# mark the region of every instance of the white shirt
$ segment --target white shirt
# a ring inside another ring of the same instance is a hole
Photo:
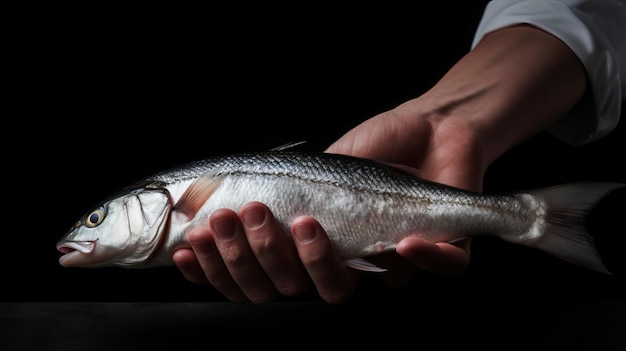
[[[598,139],[609,133],[619,122],[622,103],[626,98],[626,0],[492,0],[486,7],[473,40],[472,49],[489,32],[505,27],[521,23],[533,25],[553,35],[563,41],[578,57],[586,69],[595,107],[595,115],[584,115],[582,110],[573,109],[567,117],[548,130],[562,140],[573,145],[582,145]],[[580,130],[580,125],[589,125],[596,126],[586,130]],[[583,123],[590,118],[596,123]]]

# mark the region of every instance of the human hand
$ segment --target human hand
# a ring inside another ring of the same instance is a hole
[[[314,284],[320,297],[330,303],[339,303],[349,298],[356,286],[356,272],[347,268],[333,252],[330,241],[317,221],[311,217],[298,217],[291,225],[293,240],[288,236],[287,231],[275,218],[267,206],[257,202],[245,204],[238,213],[228,209],[216,210],[210,217],[207,226],[193,229],[188,237],[192,249],[180,249],[174,253],[173,260],[178,267],[189,281],[200,284],[211,284],[231,301],[260,303],[271,301],[280,295],[289,296],[298,296],[304,294]]]
[[[237,214],[233,210],[222,209],[212,214],[207,226],[194,229],[188,237],[192,250],[182,249],[175,253],[173,259],[188,280],[198,283],[210,283],[232,301],[238,302],[251,301],[259,303],[269,301],[280,295],[297,296],[309,290],[313,284],[322,299],[328,302],[343,302],[354,293],[359,273],[346,267],[340,258],[334,254],[330,241],[320,224],[312,217],[301,217],[294,220],[290,231],[275,220],[269,208],[259,203],[246,204]],[[419,175],[427,179],[478,191],[482,183],[482,169],[477,161],[473,136],[463,124],[440,123],[436,126],[413,106],[419,105],[419,101],[410,101],[393,110],[380,114],[353,129],[328,148],[327,152],[340,153],[375,159],[390,163],[419,168]],[[452,244],[427,242],[415,235],[399,243],[396,254],[385,254],[370,258],[374,263],[387,268],[388,272],[381,275],[388,284],[399,286],[411,281],[418,268],[442,275],[458,275],[464,271],[469,261],[469,240]],[[448,143],[452,135],[456,143]]]
[[[433,181],[473,191],[481,191],[483,176],[489,162],[484,159],[482,147],[477,133],[465,120],[453,117],[444,117],[422,111],[422,106],[427,106],[419,98],[407,102],[390,111],[382,113],[364,122],[351,130],[329,147],[326,152],[345,154],[382,161],[412,169],[418,176]],[[389,285],[402,286],[412,281],[415,273],[421,270],[444,276],[456,276],[462,274],[469,264],[470,250],[470,240],[466,239],[452,244],[430,242],[415,235],[402,240],[398,245],[395,253],[375,256],[367,259],[380,266],[387,267],[389,271],[380,275]]]

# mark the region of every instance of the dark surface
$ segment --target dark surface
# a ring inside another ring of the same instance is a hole
[[[227,331],[240,335],[261,328],[269,340],[284,343],[284,330],[308,342],[321,341],[315,331],[345,336],[349,340],[403,340],[406,334],[417,346],[423,339],[491,346],[549,349],[556,345],[593,345],[595,350],[611,350],[625,342],[618,330],[624,330],[626,262],[621,251],[625,243],[624,190],[617,191],[601,202],[587,222],[602,256],[613,277],[588,271],[537,251],[486,237],[473,240],[471,265],[466,275],[452,279],[425,275],[405,289],[389,289],[372,280],[364,280],[352,303],[340,306],[322,304],[314,294],[261,306],[231,304],[209,287],[189,284],[174,267],[145,270],[100,269],[94,270],[60,268],[55,243],[84,211],[123,186],[161,169],[215,154],[269,149],[293,141],[307,140],[302,149],[319,151],[361,121],[424,92],[468,49],[483,7],[475,5],[434,5],[422,11],[401,8],[369,11],[367,17],[347,10],[294,12],[292,16],[262,17],[253,9],[229,13],[217,12],[211,16],[233,18],[220,24],[209,18],[193,19],[138,15],[55,19],[54,24],[34,32],[21,87],[27,93],[13,119],[16,127],[5,130],[5,167],[4,251],[0,349],[72,349],[84,347],[131,345],[160,345],[196,340],[215,347],[215,337]],[[542,133],[513,149],[489,169],[485,181],[485,192],[512,191],[580,180],[626,182],[623,163],[626,133],[623,122],[609,137],[577,149]],[[358,327],[349,333],[346,326]]]
[[[501,297],[463,299],[434,307],[429,301],[350,303],[343,305],[333,305],[311,302],[246,305],[211,303],[145,303],[129,302],[107,303],[44,303],[0,304],[0,328],[3,350],[163,350],[190,348],[214,349],[220,347],[236,348],[250,346],[283,350],[297,348],[327,348],[338,344],[357,349],[377,346],[390,348],[411,347],[422,349],[459,349],[476,346],[483,350],[623,350],[626,340],[625,302],[616,300],[561,300],[557,303]]]

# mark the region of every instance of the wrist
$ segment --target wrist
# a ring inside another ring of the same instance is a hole
[[[421,158],[417,162],[421,171],[420,175],[427,179],[469,190],[481,191],[483,175],[490,163],[488,145],[485,141],[486,139],[481,130],[472,120],[437,108],[442,100],[428,101],[432,96],[426,94],[418,98],[407,101],[394,109],[394,115],[404,118],[403,124],[406,135],[411,135],[421,143],[420,150],[427,150],[419,154]]]
[[[477,46],[454,65],[435,86],[419,98],[423,106],[428,106],[429,113],[435,124],[443,123],[457,129],[467,128],[471,144],[481,148],[488,165],[513,146],[552,125],[565,116],[584,94],[586,86],[586,76],[583,66],[572,51],[560,40],[547,33],[529,25],[520,25],[499,30],[487,35]]]

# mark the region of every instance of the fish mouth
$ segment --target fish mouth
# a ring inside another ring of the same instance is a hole
[[[58,259],[60,264],[65,267],[74,266],[78,266],[84,260],[80,258],[84,258],[95,250],[97,240],[93,240],[89,241],[72,241],[60,242],[56,245],[56,249],[64,255]]]

